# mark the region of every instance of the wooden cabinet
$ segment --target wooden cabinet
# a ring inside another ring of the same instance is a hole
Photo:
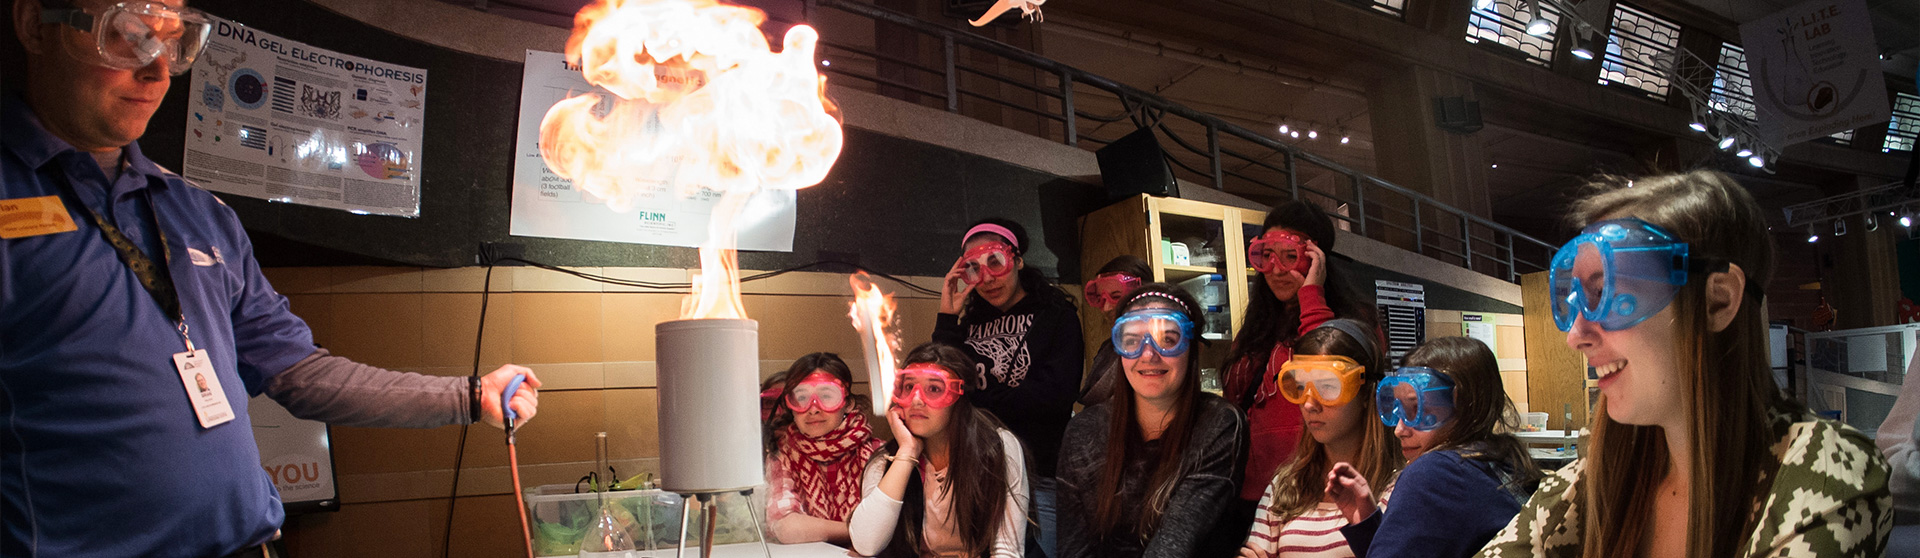
[[[1250,292],[1248,278],[1255,275],[1246,262],[1246,248],[1251,237],[1258,235],[1265,212],[1190,200],[1139,195],[1082,216],[1081,269],[1085,278],[1091,278],[1112,258],[1129,253],[1151,262],[1155,281],[1197,284],[1200,278],[1218,275],[1225,297],[1207,301],[1203,292],[1191,292],[1209,306],[1209,320],[1220,319],[1211,330],[1207,324],[1196,324],[1211,344],[1201,350],[1202,368],[1218,368],[1224,360],[1232,336],[1239,331]],[[1089,359],[1100,343],[1110,339],[1111,322],[1099,309],[1083,304],[1081,319],[1085,332]],[[1183,265],[1175,264],[1168,246],[1176,242],[1188,245],[1190,263]]]

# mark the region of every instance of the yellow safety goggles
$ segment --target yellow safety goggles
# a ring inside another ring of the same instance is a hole
[[[1279,391],[1286,400],[1295,404],[1305,404],[1310,393],[1323,406],[1339,406],[1347,404],[1363,389],[1365,367],[1348,357],[1333,355],[1296,355],[1282,366],[1278,380]]]

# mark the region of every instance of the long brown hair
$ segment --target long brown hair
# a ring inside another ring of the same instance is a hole
[[[1112,391],[1107,402],[1110,421],[1104,460],[1097,482],[1092,522],[1093,540],[1103,540],[1116,529],[1123,508],[1139,506],[1138,523],[1134,532],[1145,535],[1156,531],[1174,487],[1183,475],[1183,456],[1190,440],[1192,426],[1200,401],[1198,338],[1189,341],[1186,366],[1173,409],[1173,416],[1161,438],[1157,464],[1149,477],[1145,502],[1124,502],[1119,499],[1119,488],[1126,469],[1130,439],[1144,440],[1145,436],[1139,427],[1133,400],[1134,390],[1125,376],[1114,379]],[[1148,283],[1130,292],[1115,313],[1123,315],[1132,308],[1156,301],[1176,303],[1182,313],[1197,325],[1201,320],[1198,301],[1183,289],[1169,283]]]
[[[1405,461],[1393,433],[1378,420],[1377,406],[1372,395],[1383,374],[1378,368],[1385,360],[1373,343],[1364,343],[1339,329],[1323,326],[1304,334],[1295,344],[1294,355],[1336,355],[1349,357],[1367,367],[1363,374],[1364,382],[1356,396],[1347,405],[1360,405],[1363,437],[1353,465],[1371,486],[1385,486]],[[1290,462],[1279,471],[1272,483],[1273,498],[1270,510],[1284,523],[1315,508],[1323,497],[1327,473],[1334,464],[1325,447],[1311,435],[1303,433]]]
[[[1605,178],[1590,186],[1596,192],[1573,205],[1572,219],[1579,227],[1601,219],[1634,216],[1664,228],[1689,245],[1692,256],[1725,259],[1741,268],[1748,288],[1732,322],[1722,332],[1709,332],[1705,274],[1693,276],[1673,300],[1681,384],[1693,447],[1692,455],[1677,458],[1689,460],[1691,490],[1686,521],[1689,556],[1734,556],[1754,527],[1750,521],[1753,503],[1765,490],[1763,483],[1779,465],[1768,451],[1774,441],[1769,412],[1790,407],[1775,388],[1769,366],[1762,298],[1753,294],[1773,277],[1774,255],[1761,210],[1749,193],[1725,174],[1705,170],[1626,181]],[[1583,556],[1593,558],[1634,556],[1650,524],[1653,494],[1669,467],[1668,448],[1660,427],[1626,425],[1609,419],[1604,395],[1596,408],[1586,466],[1580,480],[1586,485],[1581,503],[1585,507]]]
[[[1454,379],[1452,423],[1434,445],[1433,450],[1457,450],[1465,458],[1508,464],[1512,469],[1508,489],[1519,494],[1530,494],[1542,476],[1523,443],[1509,432],[1517,429],[1515,407],[1505,391],[1496,356],[1485,344],[1473,338],[1455,336],[1431,339],[1407,353],[1403,366],[1432,368]]]
[[[949,466],[945,483],[936,490],[951,496],[950,520],[957,526],[956,532],[968,556],[985,556],[990,550],[1006,511],[1007,499],[1014,480],[1007,477],[1007,456],[1000,433],[1005,428],[994,416],[973,406],[963,395],[949,408],[950,418],[944,434],[949,438]],[[889,545],[879,554],[884,557],[916,557],[929,553],[924,531],[926,491],[921,474],[909,476],[902,508]],[[902,368],[917,364],[934,364],[961,378],[974,367],[972,359],[955,346],[939,343],[926,343],[915,348],[903,359]],[[892,441],[872,459],[882,460],[898,452],[898,441]],[[1025,459],[1024,447],[1022,453],[1010,458]],[[1023,501],[1031,496],[1021,495]]]

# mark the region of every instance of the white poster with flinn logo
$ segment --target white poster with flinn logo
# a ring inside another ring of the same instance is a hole
[[[511,235],[691,247],[700,247],[706,240],[714,207],[718,204],[719,194],[704,189],[694,198],[681,198],[675,185],[665,181],[637,196],[631,208],[619,210],[575,188],[571,182],[548,168],[540,153],[540,124],[550,109],[565,98],[592,93],[608,98],[613,94],[588,83],[578,68],[568,65],[562,53],[527,50],[516,142],[509,231]],[[797,215],[797,191],[783,188],[765,188],[752,195],[735,222],[739,250],[791,251]]]
[[[427,71],[395,65],[302,44],[224,19],[214,18],[213,34],[191,73],[183,175],[209,190],[269,200],[338,209],[357,213],[415,217],[420,215],[420,172]]]
[[[1869,125],[1886,123],[1891,116],[1870,17],[1864,0],[1812,0],[1741,25],[1740,29],[1751,76],[1761,140],[1777,148]]]

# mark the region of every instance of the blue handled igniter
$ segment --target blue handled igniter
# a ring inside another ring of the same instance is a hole
[[[501,403],[505,425],[505,428],[510,435],[514,427],[514,423],[517,418],[515,411],[511,408],[510,403],[513,396],[524,382],[526,378],[526,374],[517,374],[507,385],[501,395]]]

